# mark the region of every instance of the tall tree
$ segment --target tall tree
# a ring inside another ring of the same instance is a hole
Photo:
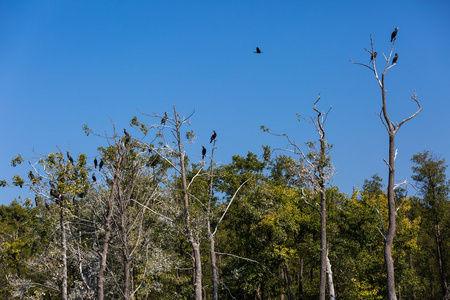
[[[390,64],[390,62],[396,41],[394,38],[388,58],[383,54],[386,63],[380,79],[376,66],[376,60],[373,58],[371,66],[364,64],[355,62],[351,60],[354,64],[361,65],[368,68],[373,72],[376,80],[381,90],[381,95],[382,105],[380,114],[378,114],[388,134],[388,138],[389,142],[388,147],[388,161],[384,160],[388,167],[388,186],[387,191],[389,214],[389,223],[387,232],[385,236],[385,241],[384,252],[387,280],[387,288],[388,298],[391,300],[397,299],[396,292],[395,280],[394,261],[392,257],[392,247],[394,242],[394,238],[396,230],[396,222],[397,208],[396,208],[394,191],[395,185],[395,162],[396,156],[395,141],[395,137],[402,125],[416,116],[422,109],[415,92],[411,98],[418,106],[418,110],[413,114],[398,123],[393,122],[389,117],[387,108],[386,87],[385,80],[387,71],[398,64]],[[366,51],[372,54],[374,51],[372,36],[370,36],[371,45],[371,49]]]
[[[447,265],[443,240],[444,238],[441,232],[441,224],[443,219],[447,215],[450,208],[449,204],[450,182],[446,177],[446,172],[447,166],[444,159],[439,158],[434,154],[428,151],[424,151],[413,156],[411,160],[415,165],[412,169],[414,173],[411,177],[415,180],[422,198],[422,203],[427,216],[434,224],[434,236],[436,244],[437,261],[439,268],[441,288],[444,299],[448,299],[450,295],[448,280],[446,269]]]

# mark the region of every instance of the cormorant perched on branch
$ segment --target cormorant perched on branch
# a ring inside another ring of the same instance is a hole
[[[392,61],[392,65],[397,63],[398,58],[398,54],[396,53]]]
[[[97,168],[98,162],[96,158],[94,158],[94,164],[95,170]]]
[[[101,159],[99,166],[99,170],[100,172],[104,164],[103,159]]]
[[[377,55],[377,52],[373,52],[371,55],[371,57],[370,61],[372,62],[373,59],[374,61]]]
[[[259,54],[264,53],[258,48],[260,47],[256,47],[256,51],[252,52],[255,53]]]
[[[125,135],[125,139],[124,142],[126,146],[128,143],[129,143],[131,135],[130,137],[130,135],[126,130],[124,127],[123,131]]]
[[[68,151],[66,151],[67,157],[68,158],[72,165],[74,165],[74,161],[72,157],[71,156]]]
[[[97,180],[94,174],[92,174],[92,178],[93,182],[97,182],[95,181]]]
[[[206,154],[206,149],[203,145],[202,148],[202,158],[203,160]]]
[[[29,171],[28,174],[29,179],[32,181],[35,177],[32,171]]]
[[[391,42],[396,39],[396,37],[399,27],[396,27],[392,33],[391,36]]]
[[[125,127],[123,130],[124,134],[128,137],[130,137],[130,134],[126,131]]]
[[[213,133],[210,140],[210,143],[212,143],[213,139],[214,141],[217,136],[216,132],[213,130]]]
[[[53,198],[58,199],[61,197],[60,193],[55,189],[52,188],[50,191],[50,194]]]
[[[166,111],[164,116],[161,120],[161,125],[165,125],[167,119],[168,119],[167,113]]]

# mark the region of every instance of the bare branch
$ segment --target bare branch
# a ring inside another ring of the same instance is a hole
[[[379,216],[381,223],[383,231],[382,235],[385,240],[386,240],[386,233],[382,217],[380,211],[378,207],[376,207],[376,210]]]
[[[392,169],[392,168],[388,162],[383,158],[383,160],[389,168],[391,171]]]
[[[417,98],[417,95],[415,90],[413,96],[411,96],[411,100],[412,99],[417,103],[418,107],[419,107],[417,111],[409,117],[405,119],[398,124],[396,129],[395,132],[397,132],[402,125],[406,122],[410,120],[416,116],[422,109],[422,108]]]
[[[218,229],[218,227],[222,221],[226,214],[228,210],[236,196],[239,191],[249,180],[253,178],[253,173],[251,177],[250,177],[245,181],[241,184],[235,192],[227,206],[226,209],[217,223],[214,232],[212,233],[213,237],[216,233]]]
[[[306,204],[315,210],[320,214],[321,214],[320,209],[315,206],[307,201],[306,200],[306,196],[304,192],[304,191],[303,187],[301,190],[302,194],[302,199],[305,203]]]
[[[129,199],[132,201],[138,204],[147,209],[151,212],[165,219],[171,221],[169,222],[173,222],[173,220],[157,212],[145,205],[144,205],[137,201],[133,199]]]

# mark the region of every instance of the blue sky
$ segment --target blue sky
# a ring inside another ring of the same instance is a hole
[[[382,159],[387,157],[387,134],[376,113],[380,112],[381,100],[379,87],[368,69],[349,63],[350,59],[368,64],[370,56],[364,49],[370,46],[369,34],[373,35],[379,70],[385,65],[380,52],[389,53],[390,35],[395,27],[400,27],[394,51],[399,53],[398,64],[387,74],[388,108],[392,119],[398,122],[417,110],[410,97],[415,89],[423,108],[419,116],[404,125],[397,134],[397,178],[399,182],[411,176],[410,158],[420,151],[429,150],[450,160],[448,116],[450,109],[450,35],[450,1],[164,1],[0,1],[0,141],[0,179],[9,179],[18,172],[24,176],[30,167],[11,168],[10,161],[19,152],[25,158],[56,151],[58,147],[73,154],[84,153],[91,157],[104,142],[94,137],[86,137],[81,128],[86,123],[96,132],[111,131],[111,119],[119,129],[127,126],[137,111],[162,114],[176,105],[178,111],[188,114],[195,110],[191,127],[197,134],[196,146],[190,151],[200,151],[200,145],[208,144],[212,128],[218,132],[216,159],[220,163],[229,163],[232,155],[246,155],[248,150],[261,155],[261,146],[284,147],[286,141],[263,133],[259,127],[264,124],[274,132],[287,133],[299,143],[317,139],[317,134],[311,124],[296,121],[296,113],[306,116],[312,115],[312,104],[320,91],[322,99],[320,105],[324,111],[333,106],[326,124],[327,140],[334,145],[332,159],[337,172],[332,183],[347,193],[376,173],[385,178],[388,171]],[[1,188],[0,203],[9,204],[17,195],[31,196],[26,188]],[[265,53],[258,55],[253,53],[257,45]]]

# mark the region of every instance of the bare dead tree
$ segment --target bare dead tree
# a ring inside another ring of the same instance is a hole
[[[415,91],[414,92],[411,98],[418,106],[418,110],[414,113],[400,122],[398,123],[391,121],[387,111],[386,89],[385,80],[387,71],[397,65],[394,63],[390,64],[395,44],[395,40],[394,38],[389,55],[387,56],[383,53],[384,58],[386,63],[380,79],[376,66],[376,60],[373,58],[371,66],[349,60],[354,64],[363,66],[371,70],[381,90],[382,102],[381,112],[378,115],[388,134],[389,138],[389,147],[388,153],[389,157],[388,161],[384,160],[389,169],[388,186],[387,197],[388,195],[388,201],[389,223],[387,232],[384,236],[385,245],[384,246],[384,254],[387,278],[387,288],[388,298],[391,300],[397,299],[395,287],[395,282],[394,263],[392,257],[392,249],[396,228],[396,210],[394,197],[395,179],[395,161],[396,157],[395,144],[395,136],[403,124],[416,116],[422,109]],[[371,50],[365,49],[368,52],[373,55],[374,49],[372,36],[370,36],[371,46]]]
[[[318,114],[314,117],[311,117],[311,121],[314,125],[319,135],[319,148],[314,150],[314,143],[309,143],[310,155],[307,155],[287,134],[281,134],[271,133],[276,136],[285,137],[290,145],[293,149],[283,149],[300,156],[304,169],[299,171],[299,177],[305,177],[310,186],[313,193],[319,192],[321,202],[319,207],[309,203],[306,198],[302,188],[302,198],[306,204],[310,206],[321,215],[321,263],[320,276],[319,299],[325,300],[326,296],[326,287],[328,282],[329,299],[335,299],[335,293],[330,262],[328,258],[327,232],[326,229],[326,185],[329,181],[332,174],[332,170],[328,154],[330,146],[325,139],[325,131],[324,126],[329,112],[331,108],[325,113],[317,109],[317,104],[320,100],[320,94],[314,103],[313,110]],[[263,128],[263,131],[270,132],[268,128]]]

